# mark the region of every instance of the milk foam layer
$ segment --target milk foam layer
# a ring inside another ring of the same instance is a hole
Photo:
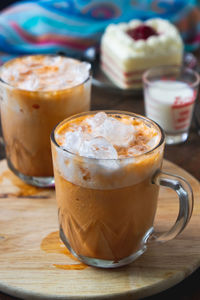
[[[96,114],[88,116],[83,119],[76,120],[76,122],[71,122],[69,126],[66,126],[64,130],[61,129],[56,135],[57,143],[65,149],[75,154],[89,158],[104,159],[114,159],[128,157],[133,157],[142,154],[151,150],[158,144],[160,137],[157,130],[152,126],[148,127],[144,122],[134,118],[118,115],[112,115],[108,116],[105,112],[100,112]]]
[[[79,118],[64,124],[56,130],[55,138],[60,147],[56,147],[55,157],[53,154],[55,161],[55,166],[63,177],[70,182],[87,188],[102,189],[110,189],[119,188],[132,185],[141,182],[154,173],[160,166],[162,158],[163,147],[159,147],[151,152],[159,143],[161,136],[157,128],[148,124],[138,118],[128,117],[125,115],[108,115],[103,112]]]
[[[10,62],[6,63],[1,69],[0,75],[3,81],[9,84],[14,87],[25,90],[36,91],[47,91],[60,90],[73,87],[78,85],[84,82],[89,76],[90,64],[73,59],[61,56],[41,55],[35,55],[31,56],[26,56],[14,59]]]

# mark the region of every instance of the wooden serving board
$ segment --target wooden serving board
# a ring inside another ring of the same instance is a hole
[[[0,290],[8,294],[25,299],[133,299],[137,299],[157,293],[174,285],[182,280],[200,266],[200,240],[199,236],[200,228],[200,186],[198,181],[186,172],[168,161],[164,161],[164,170],[176,174],[183,176],[188,180],[193,188],[195,199],[194,211],[189,225],[181,235],[172,241],[162,244],[154,244],[137,260],[128,266],[116,269],[99,269],[86,266],[75,259],[59,240],[55,194],[53,189],[39,189],[26,185],[9,171],[5,160],[0,162]],[[160,194],[160,198],[156,222],[156,226],[163,231],[168,229],[176,219],[178,207],[178,202],[175,192],[162,188]]]

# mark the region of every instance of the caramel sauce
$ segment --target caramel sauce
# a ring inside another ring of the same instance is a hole
[[[32,107],[35,109],[39,109],[40,107],[41,106],[37,104],[33,104]]]
[[[47,189],[39,188],[35,187],[27,184],[21,180],[9,170],[5,170],[7,171],[2,172],[2,174],[0,174],[0,183],[1,183],[6,179],[10,180],[12,184],[12,185],[16,186],[19,190],[18,192],[17,190],[15,194],[11,194],[20,197],[27,196],[31,196],[36,194],[42,191],[46,190]]]
[[[59,232],[57,231],[51,233],[44,238],[41,243],[41,249],[47,253],[52,253],[63,254],[67,256],[71,259],[77,262],[76,264],[63,264],[65,265],[57,264],[52,264],[57,268],[67,270],[82,270],[88,267],[88,266],[80,262],[77,258],[72,255],[70,251],[66,248],[62,242],[59,237]]]

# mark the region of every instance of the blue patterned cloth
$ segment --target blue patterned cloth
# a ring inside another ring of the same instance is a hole
[[[0,51],[4,53],[1,59],[6,60],[13,56],[22,54],[33,53],[55,53],[59,51],[63,51],[69,55],[74,55],[79,54],[91,46],[98,46],[102,34],[108,24],[113,23],[126,22],[131,19],[138,18],[144,20],[155,17],[165,18],[176,24],[180,31],[185,42],[186,48],[190,50],[198,49],[200,42],[200,11],[195,0],[167,0],[163,1],[159,0],[111,0],[107,1],[93,0],[69,0],[65,1],[51,0],[37,0],[35,1],[19,1],[15,4],[2,11],[0,15]]]

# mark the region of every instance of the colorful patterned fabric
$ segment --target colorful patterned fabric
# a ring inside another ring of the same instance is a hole
[[[0,51],[7,54],[2,56],[2,60],[6,60],[17,55],[33,53],[55,53],[61,51],[69,55],[75,56],[92,46],[98,46],[102,34],[108,24],[113,23],[126,22],[131,19],[138,18],[144,20],[154,17],[160,17],[168,19],[177,25],[185,42],[187,51],[197,49],[200,45],[200,10],[195,0],[116,0],[105,1],[95,0],[68,0],[64,1],[52,0],[37,0],[35,1],[20,1],[4,10],[0,14]]]

